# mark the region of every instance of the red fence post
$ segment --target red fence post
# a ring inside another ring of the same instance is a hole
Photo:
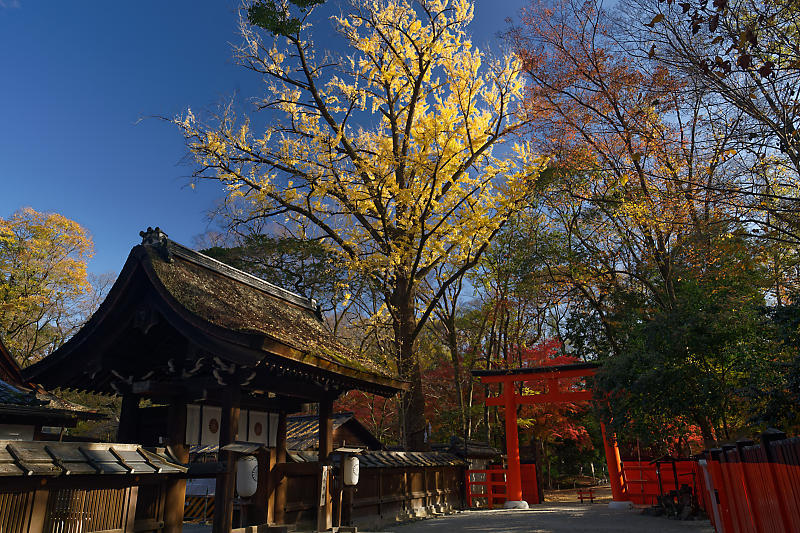
[[[707,459],[707,463],[712,480],[716,499],[719,511],[722,528],[718,528],[719,533],[735,533],[734,520],[731,511],[731,491],[726,479],[722,471],[722,466],[720,460],[722,453],[722,449],[713,449],[706,452]]]
[[[486,479],[487,485],[486,483],[487,503],[488,509],[493,509],[494,499],[494,493],[493,489],[494,481],[494,475],[487,471],[486,475]]]
[[[772,448],[778,461],[778,471],[785,487],[785,500],[787,503],[787,509],[792,519],[794,531],[800,531],[800,439],[794,438],[773,443],[773,448]]]
[[[762,433],[761,438],[761,446],[767,461],[767,473],[769,477],[769,486],[774,493],[774,498],[779,510],[780,523],[784,531],[791,531],[800,528],[800,519],[793,525],[792,514],[790,511],[789,504],[793,495],[790,487],[784,485],[781,481],[779,460],[773,447],[773,442],[786,439],[786,435],[781,431],[770,428]]]
[[[743,440],[736,441],[736,450],[738,458],[738,465],[745,496],[749,505],[750,514],[749,516],[756,531],[763,532],[771,530],[765,526],[772,518],[771,514],[763,506],[764,498],[769,496],[763,493],[762,489],[759,485],[759,479],[747,461],[745,448],[754,446],[753,440]],[[760,465],[765,468],[768,465]]]

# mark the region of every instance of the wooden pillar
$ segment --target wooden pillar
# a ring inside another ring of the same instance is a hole
[[[125,524],[123,530],[124,533],[136,533],[135,524],[135,519],[139,486],[133,486],[126,489],[127,497],[124,522]]]
[[[333,437],[332,434],[332,422],[331,418],[333,407],[333,398],[326,397],[321,400],[319,404],[319,460],[321,467],[321,471],[328,463],[328,458],[332,450]],[[316,503],[325,502],[318,507],[317,520],[317,527],[318,531],[326,531],[332,528],[332,495],[330,489],[332,472],[328,471],[327,483],[323,486],[322,471],[320,474],[320,498]]]
[[[508,380],[503,383],[503,391],[505,407],[505,423],[507,458],[507,502],[522,502],[522,497],[518,430],[517,417],[517,406],[515,396],[514,383],[512,380]]]
[[[49,531],[53,524],[45,524],[47,516],[47,511],[49,495],[49,489],[38,489],[34,492],[32,510],[27,529],[24,529],[24,524],[22,530],[31,533],[41,533],[45,530],[45,526]]]
[[[120,443],[137,443],[138,427],[138,415],[139,397],[129,392],[123,395],[122,400],[119,423],[116,440]],[[152,444],[150,443],[144,443],[138,442],[138,444]]]
[[[213,533],[229,533],[232,527],[233,503],[235,488],[235,453],[221,450],[223,447],[235,441],[238,430],[239,410],[239,400],[238,391],[231,387],[226,393],[222,408],[220,424],[219,455],[220,461],[224,462],[224,472],[217,476],[215,492],[215,503],[213,527]]]
[[[186,410],[186,402],[179,398],[174,398],[169,405],[168,418],[168,427],[167,444],[171,455],[178,461],[184,464],[188,463],[189,455],[189,449],[185,442]],[[166,487],[164,519],[164,533],[178,533],[182,532],[186,483],[185,479],[169,481]]]
[[[281,526],[285,521],[286,489],[286,483],[283,475],[276,472],[277,475],[271,476],[274,487],[274,493],[272,509],[272,518],[271,522]],[[274,472],[286,463],[287,455],[287,450],[286,427],[287,417],[285,412],[280,412],[279,415],[276,439],[275,462]]]
[[[271,473],[274,467],[275,461],[275,451],[271,449],[266,449],[262,448],[255,454],[258,461],[258,485],[255,493],[250,499],[252,503],[249,507],[247,516],[249,525],[260,525],[269,523],[271,521],[269,501],[273,490],[273,486]]]
[[[627,501],[627,490],[623,475],[619,450],[617,446],[616,440],[612,435],[611,439],[607,436],[605,424],[601,422],[601,429],[609,476],[612,492],[612,499],[615,501]]]

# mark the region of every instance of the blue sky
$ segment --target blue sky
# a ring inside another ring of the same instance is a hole
[[[192,191],[187,176],[192,170],[182,162],[187,151],[176,128],[151,116],[175,116],[187,108],[206,109],[236,93],[244,98],[259,94],[258,77],[233,63],[229,43],[236,42],[236,0],[198,1],[185,0],[118,2],[0,0],[0,216],[6,217],[23,206],[60,213],[83,224],[94,237],[96,254],[89,266],[95,272],[119,271],[131,247],[139,242],[138,232],[149,225],[159,225],[176,241],[191,245],[193,238],[209,229],[206,214],[221,194],[214,183],[204,183]],[[495,33],[505,27],[505,17],[515,17],[525,0],[477,0],[472,30],[476,44],[498,46]]]

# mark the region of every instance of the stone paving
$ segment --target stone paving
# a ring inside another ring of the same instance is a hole
[[[528,533],[677,533],[714,533],[714,529],[708,521],[677,521],[659,517],[641,515],[641,510],[621,511],[609,510],[606,504],[549,503],[537,505],[526,511],[514,510],[468,511],[449,516],[438,517],[395,526],[384,526],[383,531],[398,533],[438,533],[459,532]]]

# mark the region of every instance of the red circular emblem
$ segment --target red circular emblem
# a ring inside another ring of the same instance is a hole
[[[260,436],[262,434],[263,428],[262,424],[260,422],[256,422],[254,425],[253,429],[256,436]]]
[[[211,419],[209,422],[209,426],[208,426],[211,433],[216,434],[219,430],[219,422],[215,419]]]

